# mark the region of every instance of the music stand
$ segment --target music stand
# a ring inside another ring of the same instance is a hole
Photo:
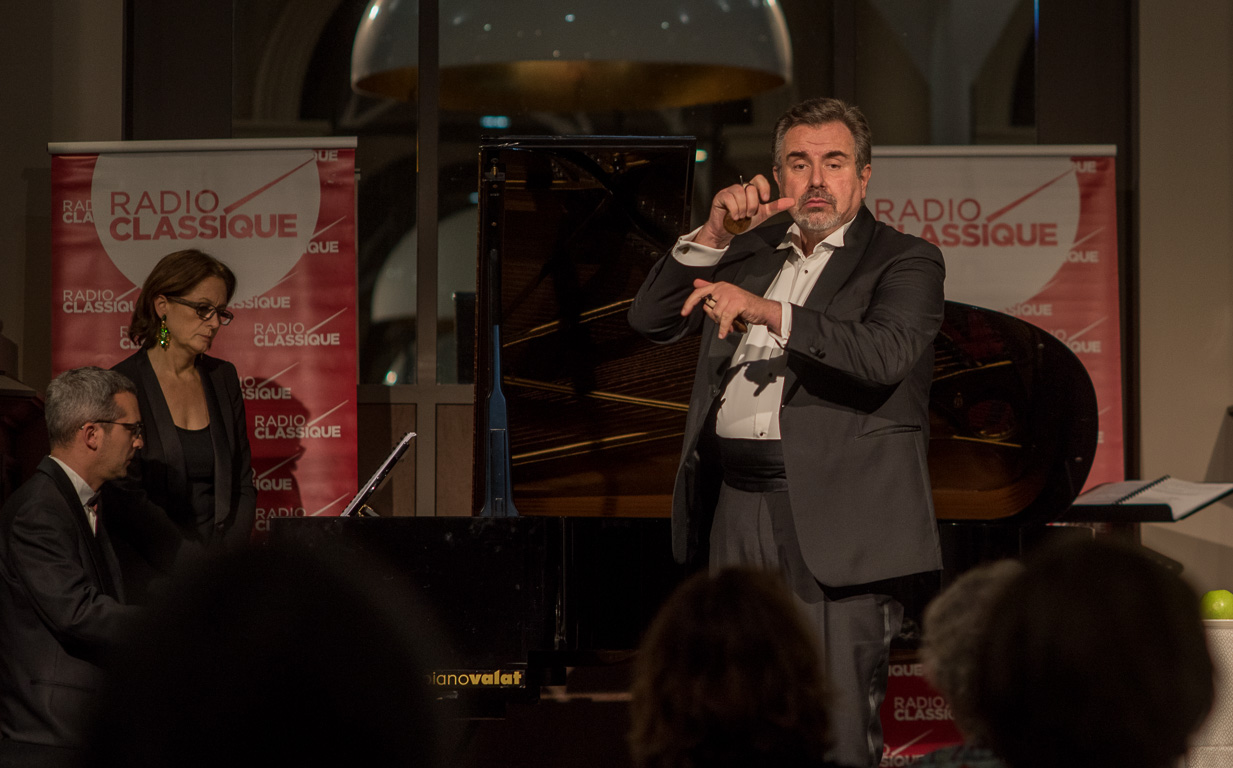
[[[412,431],[405,434],[394,447],[370,478],[361,488],[348,504],[340,516],[374,517],[379,516],[366,505],[367,500],[377,491],[388,474],[405,453],[416,433]]]

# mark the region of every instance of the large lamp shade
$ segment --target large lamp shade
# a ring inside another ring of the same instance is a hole
[[[468,111],[589,111],[678,107],[740,99],[790,82],[791,50],[786,24],[776,0],[440,0],[440,105],[442,109]],[[418,0],[370,0],[356,35],[352,59],[352,87],[356,92],[404,100],[415,100],[418,65]]]

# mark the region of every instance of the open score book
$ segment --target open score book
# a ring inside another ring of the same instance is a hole
[[[1130,481],[1101,484],[1079,495],[1071,509],[1062,519],[1069,521],[1144,522],[1179,520],[1233,492],[1233,483],[1190,482],[1166,475],[1158,479],[1147,481]]]

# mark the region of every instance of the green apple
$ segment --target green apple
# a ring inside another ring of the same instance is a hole
[[[1207,620],[1226,619],[1233,619],[1233,594],[1229,590],[1219,589],[1206,592],[1202,597],[1200,606],[1202,618]]]

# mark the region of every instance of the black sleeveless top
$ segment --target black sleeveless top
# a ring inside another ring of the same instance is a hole
[[[215,457],[209,426],[199,430],[189,430],[176,426],[185,459],[186,472],[190,490],[190,500],[194,515],[195,524],[202,541],[210,541],[214,529],[215,507],[214,487]]]

